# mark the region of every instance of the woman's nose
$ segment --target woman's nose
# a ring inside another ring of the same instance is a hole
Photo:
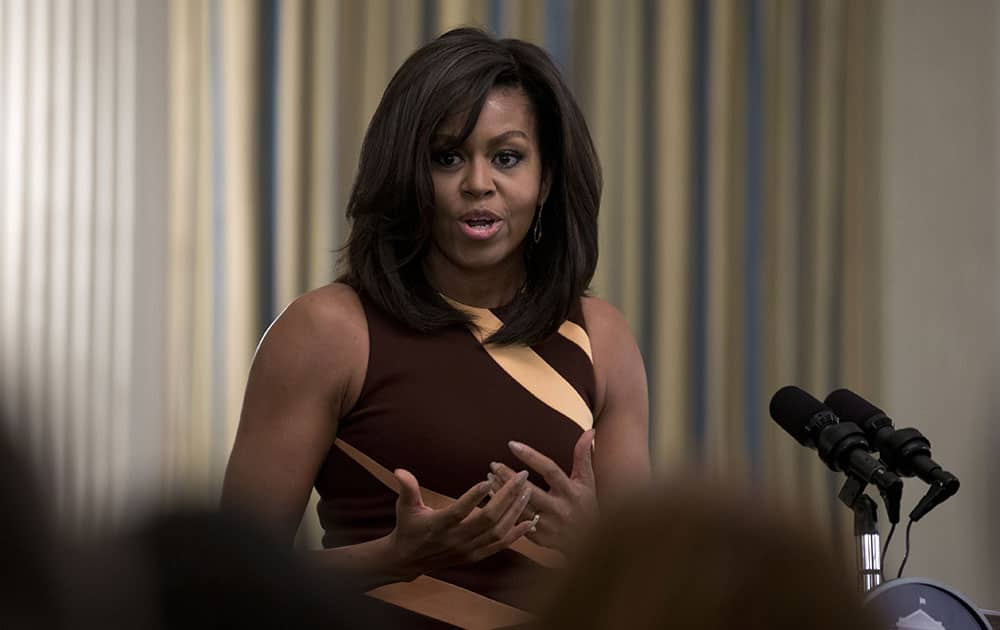
[[[465,170],[463,182],[463,192],[475,197],[480,197],[487,196],[493,193],[495,188],[489,161],[483,158],[476,158],[469,161]]]

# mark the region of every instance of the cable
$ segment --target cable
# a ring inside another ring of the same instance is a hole
[[[904,568],[908,559],[910,551],[910,533],[914,520],[911,518],[908,522],[906,530],[905,543],[905,549],[904,556],[897,574],[897,579],[901,577]]]
[[[893,523],[888,534],[886,538],[885,544],[882,550],[880,562],[880,569],[881,575],[883,582],[885,579],[885,570],[884,572],[886,554],[890,543],[897,525],[896,523]]]

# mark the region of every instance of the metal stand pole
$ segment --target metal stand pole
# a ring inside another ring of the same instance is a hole
[[[866,483],[850,476],[839,493],[840,500],[855,512],[854,527],[857,548],[858,584],[859,590],[863,593],[870,591],[882,583],[881,552],[877,521],[877,507],[875,502],[863,492]]]

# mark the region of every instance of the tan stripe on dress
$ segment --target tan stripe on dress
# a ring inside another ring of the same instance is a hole
[[[584,329],[579,325],[574,322],[567,320],[558,328],[558,333],[581,348],[586,354],[593,364],[592,352],[589,337]]]
[[[364,468],[378,480],[398,494],[400,490],[399,483],[393,473],[370,457],[338,437],[333,444],[349,457]],[[513,543],[510,548],[542,566],[551,568],[565,566],[565,556],[558,551],[541,546],[523,537]],[[426,506],[436,509],[446,508],[455,503],[456,499],[429,490],[421,486],[420,490],[422,499]]]
[[[476,326],[473,333],[494,361],[517,382],[540,401],[575,422],[585,431],[593,427],[593,413],[577,390],[557,371],[529,347],[515,345],[501,346],[485,343],[486,339],[499,329],[504,323],[489,310],[462,304],[443,296],[453,306],[469,314]],[[569,334],[579,337],[574,331]],[[577,341],[567,336],[572,341]]]
[[[523,624],[533,621],[533,616],[522,610],[491,599],[455,585],[424,575],[409,582],[398,582],[379,587],[368,592],[370,596],[431,618],[463,628],[474,629],[490,629]]]

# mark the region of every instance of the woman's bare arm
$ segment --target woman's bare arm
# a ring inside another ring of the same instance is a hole
[[[598,298],[584,298],[583,307],[593,352],[598,393],[595,414],[596,440],[593,459],[598,495],[604,501],[635,490],[650,480],[648,385],[643,361],[636,342],[625,319],[613,306]]]
[[[254,516],[283,543],[290,546],[316,477],[336,435],[337,422],[358,400],[367,368],[368,348],[367,327],[362,306],[352,290],[342,285],[331,285],[309,293],[294,301],[279,317],[264,336],[251,366],[238,432],[225,477],[222,504]],[[351,571],[361,584],[372,585],[401,578],[410,578],[434,568],[478,560],[505,548],[528,531],[530,526],[517,521],[531,494],[525,487],[525,475],[506,484],[482,510],[476,506],[488,495],[489,483],[476,484],[448,508],[432,509],[422,503],[417,479],[408,470],[395,471],[401,490],[396,506],[396,528],[387,536],[363,543],[313,552],[310,559],[316,564]]]
[[[224,507],[236,507],[254,516],[284,544],[291,544],[318,471],[334,440],[338,420],[356,400],[362,386],[367,363],[368,343],[366,322],[361,304],[352,290],[342,285],[329,285],[300,297],[287,307],[267,331],[258,348],[251,366],[237,435],[224,480],[222,500]]]

